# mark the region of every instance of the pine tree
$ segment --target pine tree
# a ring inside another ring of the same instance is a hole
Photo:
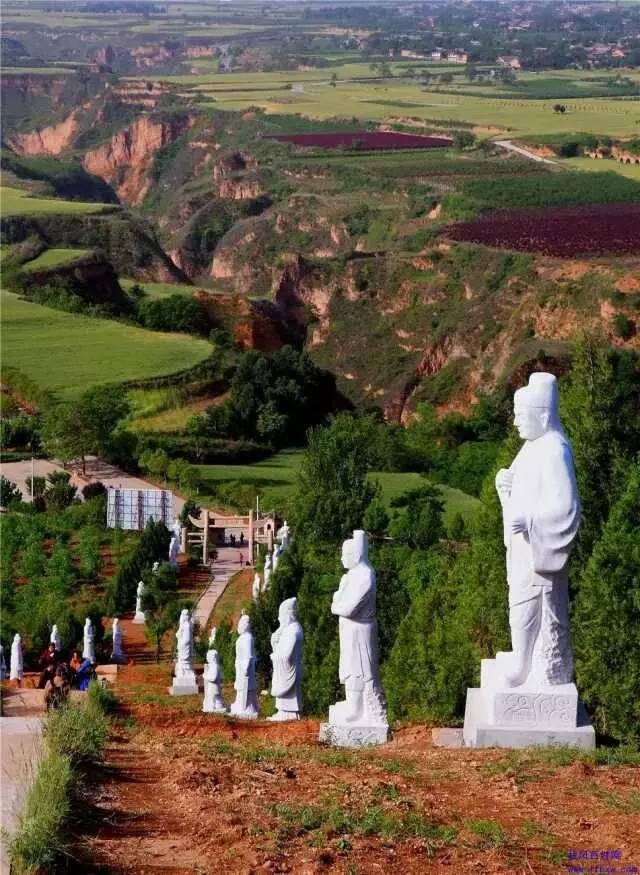
[[[640,459],[629,472],[625,490],[613,507],[602,533],[589,560],[575,600],[573,627],[577,684],[584,700],[593,713],[597,730],[620,740],[640,742]]]

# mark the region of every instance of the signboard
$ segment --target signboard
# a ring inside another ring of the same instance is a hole
[[[164,522],[167,527],[171,529],[173,522],[173,496],[170,491],[153,489],[134,489],[108,488],[107,527],[139,531],[143,530],[149,520],[160,521]]]

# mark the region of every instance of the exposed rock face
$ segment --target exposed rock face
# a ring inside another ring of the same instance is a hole
[[[264,192],[259,179],[255,176],[258,166],[257,161],[252,156],[245,152],[234,152],[221,158],[213,166],[213,179],[217,186],[219,197],[227,199],[240,200],[257,198]]]
[[[115,188],[122,202],[132,205],[139,205],[144,199],[150,185],[149,172],[156,152],[179,137],[192,124],[191,119],[187,117],[182,121],[172,121],[156,120],[149,116],[143,116],[128,127],[118,132],[106,143],[96,149],[86,153],[83,162],[85,168],[90,172],[103,178]]]
[[[126,312],[128,308],[128,301],[118,282],[117,276],[112,265],[105,258],[95,255],[90,255],[66,264],[28,273],[28,281],[37,287],[55,280],[60,281],[66,285],[68,289],[89,304],[98,304],[103,305],[113,312],[118,313]]]
[[[213,294],[199,289],[194,296],[200,303],[208,314],[213,324],[222,324],[233,332],[235,342],[243,349],[257,349],[264,352],[274,352],[290,339],[287,328],[278,309],[266,301],[251,301],[244,296],[232,294]]]
[[[15,153],[22,156],[43,155],[58,155],[70,146],[78,129],[78,124],[76,118],[76,112],[72,112],[65,120],[58,124],[49,126],[26,133],[18,133],[8,138],[7,144]]]

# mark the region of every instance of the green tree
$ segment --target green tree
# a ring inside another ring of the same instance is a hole
[[[22,494],[17,485],[4,476],[0,476],[0,507],[8,508],[22,501]]]
[[[640,460],[636,460],[629,472],[625,490],[613,507],[599,539],[588,562],[576,596],[573,617],[573,631],[577,682],[583,699],[592,711],[597,729],[602,733],[622,741],[640,743]]]
[[[155,450],[148,450],[142,453],[139,459],[139,464],[141,468],[153,477],[161,478],[164,482],[167,479],[170,460],[166,452],[160,448]]]
[[[454,145],[457,150],[462,151],[465,149],[473,147],[476,142],[476,136],[470,131],[463,130],[454,132],[453,139]]]
[[[301,463],[294,501],[297,530],[305,532],[306,537],[335,543],[354,529],[362,527],[365,511],[379,491],[379,487],[366,479],[370,465],[370,447],[371,423],[347,414],[340,414],[328,425],[310,432],[308,446]]]
[[[145,631],[150,642],[154,645],[156,652],[156,661],[159,660],[163,637],[176,622],[180,611],[180,607],[177,596],[178,578],[176,569],[165,561],[160,565],[155,573],[145,575],[145,587],[142,606],[146,616]]]
[[[47,477],[47,485],[43,496],[47,510],[61,510],[70,506],[76,498],[77,493],[76,489],[70,482],[71,476],[68,472],[62,471],[51,471]]]
[[[393,500],[391,506],[396,509],[396,513],[391,522],[389,530],[391,537],[411,547],[426,550],[436,544],[444,535],[444,528],[442,520],[444,505],[441,492],[437,487],[430,484],[425,485],[407,492]]]

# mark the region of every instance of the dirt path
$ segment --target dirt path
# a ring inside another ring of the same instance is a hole
[[[238,556],[241,551],[239,548],[221,547],[217,551],[218,555],[213,565],[212,572],[213,576],[211,582],[198,601],[193,612],[193,618],[203,631],[206,627],[217,601],[224,592],[231,577],[243,568],[238,561]]]
[[[495,144],[535,162],[556,165],[558,162],[548,159],[534,153],[533,152],[522,147],[517,146],[509,140],[496,140]]]

